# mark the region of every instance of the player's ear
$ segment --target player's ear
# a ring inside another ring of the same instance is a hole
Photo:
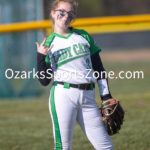
[[[55,11],[53,10],[51,10],[50,15],[52,19],[55,13]]]

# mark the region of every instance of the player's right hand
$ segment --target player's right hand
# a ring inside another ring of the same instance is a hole
[[[41,45],[37,42],[35,43],[37,46],[37,52],[41,53],[42,54],[47,55],[50,50],[51,50],[53,46],[53,44],[50,48],[45,46],[45,41],[46,43],[47,38],[45,37]]]

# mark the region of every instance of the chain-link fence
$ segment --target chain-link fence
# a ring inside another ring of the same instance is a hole
[[[33,68],[36,68],[36,50],[35,41],[41,40],[41,37],[43,40],[43,32],[41,31],[27,31],[29,32],[8,33],[4,34],[0,34],[0,97],[12,97],[21,96],[38,95],[41,91],[41,90],[37,84],[39,84],[36,80],[31,77],[30,79],[25,79],[21,80],[17,79],[7,79],[5,74],[7,69],[11,69],[14,71],[26,71],[33,70]],[[43,1],[39,0],[0,0],[0,24],[6,24],[16,22],[30,21],[37,20],[42,20],[43,18]],[[9,77],[13,75],[15,76],[17,72],[12,72],[10,70],[8,75]],[[24,73],[24,77],[26,76]]]

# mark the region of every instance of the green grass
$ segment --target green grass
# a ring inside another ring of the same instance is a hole
[[[120,100],[126,112],[125,121],[119,134],[115,135],[111,137],[114,145],[114,150],[150,150],[150,131],[149,133],[150,125],[150,117],[149,113],[150,107],[150,85],[149,87],[150,79],[150,72],[149,68],[150,62],[138,62],[134,63],[130,63],[126,64],[121,63],[106,63],[105,68],[116,71],[123,70],[140,70],[140,69],[144,71],[144,79],[126,80],[128,79],[120,80],[122,79],[109,80],[111,92],[114,97]],[[0,102],[0,150],[53,150],[53,140],[51,119],[50,118],[48,104],[48,96],[41,96],[43,97],[35,98],[22,99],[2,100]],[[76,124],[73,140],[73,150],[95,150],[81,131],[80,127]],[[96,89],[96,99],[99,105],[100,103],[98,89]]]

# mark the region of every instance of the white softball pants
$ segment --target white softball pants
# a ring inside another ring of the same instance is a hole
[[[103,123],[101,120],[101,115],[95,100],[95,90],[90,90],[86,91],[84,90],[80,90],[76,88],[70,88],[68,89],[63,87],[63,85],[57,84],[58,85],[53,85],[51,89],[49,105],[53,126],[53,132],[55,144],[55,150],[71,150],[72,146],[72,138],[75,124],[76,120],[79,124],[84,133],[92,144],[96,150],[113,150],[113,148],[111,140],[106,131]]]

